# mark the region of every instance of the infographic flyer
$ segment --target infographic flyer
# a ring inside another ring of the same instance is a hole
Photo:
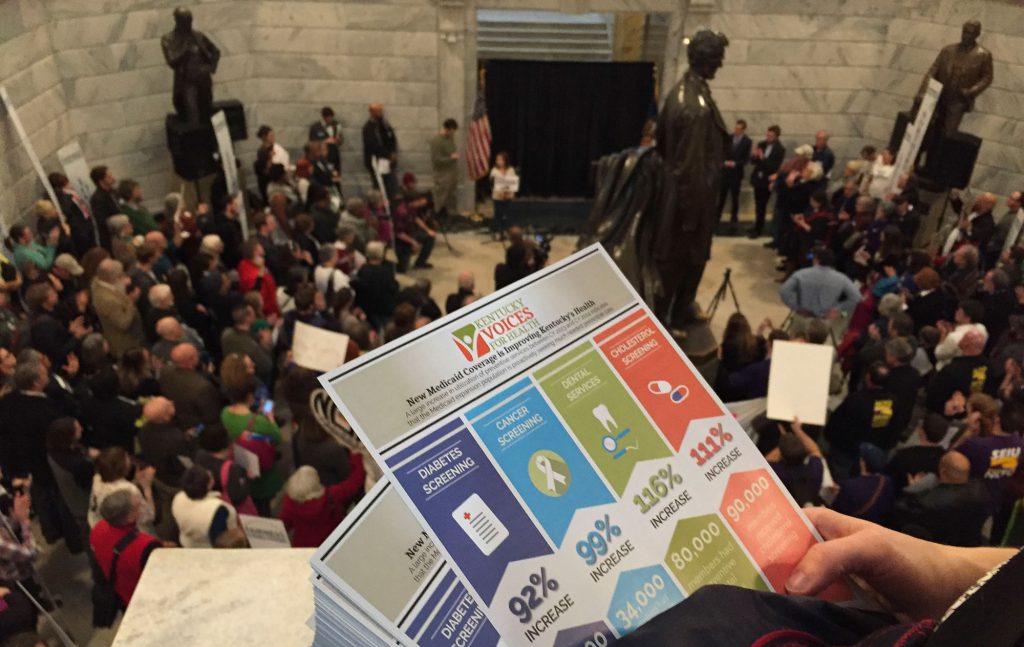
[[[781,591],[790,571],[818,537],[757,449],[599,246],[593,246],[419,331],[321,377],[322,383],[366,444],[504,641],[511,645],[604,647],[682,600],[707,583],[731,584],[767,591]],[[828,591],[828,599],[845,600],[852,596],[844,586]]]

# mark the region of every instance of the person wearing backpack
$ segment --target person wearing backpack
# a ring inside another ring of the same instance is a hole
[[[251,482],[245,469],[233,460],[233,442],[227,431],[221,423],[206,426],[200,431],[198,440],[200,448],[197,452],[194,460],[195,464],[203,467],[211,473],[214,480],[213,489],[220,493],[221,500],[232,505],[239,514],[258,515],[251,497]]]
[[[90,535],[90,543],[99,571],[96,575],[96,584],[93,593],[94,615],[93,622],[94,626],[111,626],[118,612],[127,608],[149,557],[155,549],[174,545],[138,530],[137,524],[142,497],[136,492],[120,488],[104,498],[100,506],[101,519],[93,528]]]
[[[273,417],[272,406],[254,413],[251,408],[255,401],[258,382],[255,377],[250,376],[229,390],[228,394],[232,403],[221,411],[221,422],[237,445],[255,454],[258,458],[260,475],[251,482],[251,496],[261,516],[271,516],[270,507],[271,501],[282,488],[284,480],[278,461],[279,449],[282,439],[281,432]]]

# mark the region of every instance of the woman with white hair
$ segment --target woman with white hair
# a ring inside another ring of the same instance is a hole
[[[220,256],[224,250],[224,243],[218,234],[206,234],[201,240],[199,251],[208,254],[217,260],[218,264],[220,261]]]
[[[342,482],[324,488],[316,469],[308,465],[300,466],[286,482],[281,514],[281,519],[290,533],[293,547],[319,547],[344,518],[350,504],[363,490],[365,471],[361,453],[349,452],[350,471]]]

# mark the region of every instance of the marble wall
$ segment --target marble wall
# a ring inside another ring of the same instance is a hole
[[[47,14],[35,0],[8,0],[0,3],[0,83],[6,87],[12,101],[18,108],[19,117],[45,167],[56,168],[55,153],[72,136],[67,108],[68,102],[52,49]],[[19,215],[29,210],[42,189],[12,122],[0,106],[0,223],[9,224]]]
[[[251,139],[236,146],[247,171],[257,145],[253,132],[262,122],[274,125],[280,140],[296,157],[321,106],[332,105],[342,121],[346,141],[343,149],[345,184],[358,191],[369,181],[362,169],[360,131],[369,101],[383,101],[403,148],[402,167],[430,181],[426,142],[446,116],[466,124],[475,93],[475,13],[478,8],[583,11],[654,11],[671,13],[671,35],[662,68],[663,88],[676,79],[686,65],[680,37],[706,25],[724,31],[731,39],[725,66],[712,87],[726,118],[745,117],[756,137],[771,123],[780,123],[787,146],[810,141],[818,128],[828,129],[839,158],[853,157],[864,142],[885,143],[896,111],[907,106],[939,46],[956,40],[962,20],[978,16],[985,25],[982,42],[996,58],[996,81],[963,125],[985,139],[974,184],[1003,194],[1024,183],[1020,89],[1024,73],[1024,8],[1004,0],[818,0],[809,14],[806,0],[253,0],[200,0],[191,2],[196,25],[216,42],[224,54],[215,81],[215,97],[240,99],[246,106]],[[76,137],[91,164],[108,163],[118,177],[136,177],[152,203],[177,186],[164,142],[163,118],[170,109],[171,72],[162,61],[158,38],[172,27],[171,11],[181,0],[6,0],[0,3],[0,83],[6,84],[47,170],[57,168],[53,152]],[[0,116],[0,215],[7,223],[25,214],[41,189],[8,120]]]

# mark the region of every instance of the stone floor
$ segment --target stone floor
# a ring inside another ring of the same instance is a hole
[[[722,284],[725,271],[731,269],[732,284],[741,310],[755,327],[767,316],[778,326],[789,312],[779,300],[774,266],[776,257],[772,251],[764,248],[763,244],[767,239],[753,240],[743,237],[716,237],[713,243],[712,257],[706,268],[698,294],[698,303],[706,309]],[[442,305],[446,295],[455,290],[456,278],[460,271],[469,270],[475,274],[478,293],[487,294],[494,289],[493,268],[503,257],[503,244],[494,241],[485,233],[463,232],[449,236],[453,253],[440,241],[430,260],[435,267],[430,270],[412,270],[409,277],[426,276],[433,282],[432,296]],[[574,252],[576,240],[575,236],[557,236],[552,240],[551,261],[558,261]],[[726,321],[735,308],[731,298],[726,297],[711,324],[715,334],[720,337]]]
[[[711,260],[707,266],[698,295],[698,303],[706,308],[721,285],[726,269],[732,269],[732,284],[741,310],[755,326],[767,316],[778,326],[787,314],[787,310],[778,299],[778,285],[775,281],[774,254],[762,246],[763,239],[755,241],[744,237],[726,238],[715,238]],[[62,542],[45,548],[38,567],[43,580],[65,604],[56,617],[81,647],[107,647],[112,641],[117,629],[95,630],[91,627],[90,577],[85,557],[69,555]],[[450,235],[451,250],[440,240],[431,259],[435,268],[428,270],[413,270],[408,277],[427,277],[432,281],[434,298],[442,305],[446,295],[455,290],[457,275],[464,270],[474,271],[478,292],[485,294],[494,290],[493,271],[495,264],[503,260],[503,245],[491,239],[486,233],[463,232]],[[571,254],[575,247],[575,237],[562,236],[552,239],[551,260],[556,261]],[[731,298],[725,298],[711,324],[716,336],[720,337],[726,321],[735,308]],[[56,645],[51,630],[44,633]]]

